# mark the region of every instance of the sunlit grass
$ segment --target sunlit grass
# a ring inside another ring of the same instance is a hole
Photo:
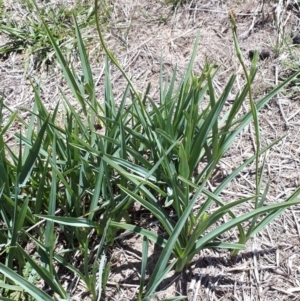
[[[160,99],[156,102],[148,96],[150,87],[143,94],[139,93],[112,53],[106,48],[97,17],[96,22],[101,43],[107,55],[105,66],[105,104],[100,105],[96,97],[94,81],[88,55],[77,22],[73,19],[83,78],[81,82],[61,50],[51,27],[42,18],[43,30],[62,69],[70,90],[84,113],[84,119],[73,107],[66,96],[62,94],[66,111],[63,123],[58,115],[59,105],[51,113],[44,106],[38,85],[34,85],[35,102],[28,121],[13,111],[9,120],[1,120],[0,151],[0,212],[3,223],[0,238],[2,256],[0,266],[0,285],[3,297],[12,298],[14,291],[24,292],[36,300],[67,300],[71,297],[56,271],[56,266],[63,266],[81,279],[93,300],[98,300],[105,289],[110,270],[108,250],[113,247],[117,230],[127,230],[143,236],[140,288],[137,293],[137,300],[149,300],[155,294],[158,286],[171,269],[180,272],[189,265],[199,251],[208,248],[228,248],[233,256],[245,247],[246,241],[275,219],[286,208],[299,203],[297,189],[285,202],[269,205],[264,204],[268,193],[269,185],[267,180],[263,181],[265,161],[260,165],[261,158],[277,141],[264,148],[260,147],[260,130],[257,112],[282,89],[298,76],[299,72],[289,78],[264,97],[254,103],[251,93],[251,86],[256,75],[257,53],[249,71],[245,67],[235,32],[235,21],[231,15],[233,35],[237,56],[243,68],[247,81],[225,115],[221,114],[229,95],[233,92],[236,76],[231,75],[218,98],[213,83],[218,71],[212,64],[206,64],[201,75],[193,75],[193,66],[199,41],[198,34],[190,62],[183,77],[179,79],[176,69],[167,81],[159,77]],[[256,140],[256,150],[250,158],[230,173],[212,192],[207,189],[207,184],[222,158],[250,122],[254,123]],[[256,166],[255,192],[247,198],[236,199],[227,204],[220,196],[222,192],[245,167],[254,162]],[[135,201],[158,220],[165,233],[163,237],[138,224],[132,224],[129,211]],[[111,63],[119,69],[127,83],[122,95],[120,104],[116,105],[110,75]],[[149,241],[162,246],[162,252],[148,280],[146,277]],[[23,131],[14,134],[20,147],[16,154],[3,138],[17,119],[22,125]],[[235,228],[238,233],[239,241],[220,241],[219,236]],[[254,210],[238,215],[238,206],[250,202],[254,203]],[[36,278],[41,281],[51,290],[49,294],[35,285]],[[80,267],[73,267],[73,255],[79,253],[82,260]],[[25,248],[29,240],[35,247],[34,256],[26,253]],[[249,100],[251,111],[242,114],[241,106]],[[28,265],[38,276],[31,282]],[[203,201],[199,210],[193,210],[200,197]],[[61,251],[58,247],[62,238],[66,243]],[[104,133],[96,131],[100,121]],[[131,99],[131,104],[125,108],[127,98]],[[208,211],[213,205],[216,209],[212,214]],[[195,175],[200,162],[203,168]],[[249,221],[249,227],[244,226],[244,221]],[[227,222],[223,222],[224,215],[228,216]],[[2,101],[1,109],[7,108]]]

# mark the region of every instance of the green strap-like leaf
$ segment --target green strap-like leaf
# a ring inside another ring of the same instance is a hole
[[[39,154],[45,132],[48,125],[48,118],[46,121],[41,128],[41,129],[37,138],[29,152],[29,153],[23,166],[19,177],[19,181],[21,185],[25,184],[25,183],[30,175],[32,169],[37,158]]]
[[[43,219],[59,223],[64,225],[76,227],[95,227],[99,226],[99,224],[88,219],[84,218],[80,218],[64,217],[40,215],[38,214],[34,216],[36,216],[42,219]]]
[[[20,245],[16,245],[21,253],[30,265],[40,276],[51,289],[62,297],[62,298],[66,298],[66,293],[60,283],[56,281],[54,276],[48,271],[43,267],[38,265],[23,249]]]
[[[0,271],[3,275],[7,277],[20,286],[27,292],[36,300],[50,301],[54,301],[51,297],[28,281],[1,263],[0,264]]]

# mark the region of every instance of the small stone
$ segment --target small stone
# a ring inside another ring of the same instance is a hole
[[[270,52],[267,50],[262,50],[260,54],[259,53],[259,58],[260,60],[264,60],[270,57]],[[250,60],[252,60],[254,56],[255,51],[254,50],[250,50],[248,56]]]
[[[248,54],[249,59],[252,60],[254,56],[254,50],[250,50]]]
[[[298,33],[292,36],[293,38],[293,44],[300,44],[300,34]]]
[[[259,56],[260,59],[263,60],[264,60],[270,57],[270,52],[267,50],[262,50]]]

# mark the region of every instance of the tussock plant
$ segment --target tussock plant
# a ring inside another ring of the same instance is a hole
[[[137,300],[149,300],[156,292],[158,286],[172,268],[179,272],[192,262],[195,255],[205,248],[229,248],[233,257],[245,247],[246,241],[275,219],[286,208],[299,203],[299,189],[283,202],[265,206],[269,183],[264,179],[264,154],[280,139],[265,147],[260,147],[260,132],[257,112],[294,78],[300,74],[296,73],[260,100],[254,101],[250,90],[257,71],[257,53],[253,58],[250,70],[245,67],[238,44],[234,17],[230,16],[236,52],[244,71],[246,82],[241,91],[237,93],[229,110],[224,110],[224,105],[233,89],[236,77],[232,74],[219,97],[214,90],[213,81],[218,71],[208,62],[199,76],[193,75],[193,66],[199,41],[198,35],[189,65],[181,80],[175,69],[168,82],[160,76],[160,97],[158,103],[148,96],[150,87],[142,94],[138,92],[111,52],[106,48],[96,15],[96,22],[102,47],[107,54],[105,68],[105,101],[103,105],[96,99],[94,82],[88,58],[77,23],[74,17],[76,39],[82,67],[83,81],[67,63],[46,23],[44,26],[70,89],[81,107],[83,115],[74,109],[64,94],[63,99],[66,114],[64,124],[58,121],[58,105],[52,113],[47,111],[39,95],[39,86],[34,84],[35,102],[28,122],[13,111],[9,120],[1,120],[0,151],[0,211],[3,224],[0,233],[1,250],[5,260],[0,262],[0,285],[3,297],[14,298],[24,292],[37,300],[63,300],[70,299],[67,289],[63,286],[55,267],[62,266],[81,279],[94,300],[99,300],[108,280],[110,265],[106,251],[113,246],[117,230],[127,230],[143,236],[140,288]],[[255,125],[256,148],[253,156],[227,175],[212,193],[208,188],[208,183],[221,160],[243,130],[251,122]],[[255,164],[256,190],[248,197],[225,202],[220,195],[236,176],[251,163]],[[164,237],[141,226],[131,224],[129,211],[135,201],[158,220],[165,233]],[[117,106],[114,97],[110,77],[110,66],[111,62],[120,70],[128,84]],[[162,251],[150,278],[146,277],[149,240],[163,247]],[[14,134],[19,146],[18,152],[6,143],[3,137],[15,120],[22,124],[24,131]],[[221,235],[236,228],[239,238],[237,242],[221,240]],[[239,214],[239,206],[249,202],[254,204],[253,210]],[[80,254],[82,261],[81,267],[73,267],[72,257],[75,252]],[[34,244],[34,255],[28,255],[24,248],[29,240]],[[38,279],[42,280],[48,291],[37,288],[34,282]],[[244,102],[250,103],[250,112],[243,113],[241,107]],[[58,248],[61,236],[65,242],[64,248]],[[95,128],[101,123],[104,133],[99,133]],[[125,109],[125,102],[129,97],[132,102]],[[7,108],[2,101],[1,108]],[[34,272],[36,277],[29,276]]]

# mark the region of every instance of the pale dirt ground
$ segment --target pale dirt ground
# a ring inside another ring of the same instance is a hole
[[[299,65],[299,46],[293,46],[290,34],[299,28],[300,13],[291,1],[250,1],[193,0],[186,4],[173,10],[171,5],[165,5],[162,1],[146,0],[137,1],[121,0],[111,2],[112,11],[107,26],[103,29],[108,48],[112,50],[139,90],[144,91],[149,81],[153,86],[150,94],[154,99],[158,99],[158,87],[160,58],[163,58],[164,71],[171,73],[176,64],[181,75],[188,62],[196,35],[199,30],[201,35],[194,71],[199,74],[206,60],[214,63],[221,68],[213,84],[220,95],[231,74],[237,73],[238,77],[232,95],[232,100],[244,83],[244,77],[238,61],[235,55],[227,10],[232,9],[236,15],[240,45],[246,62],[249,67],[248,50],[268,50],[271,54],[270,58],[259,62],[259,69],[254,86],[254,94],[256,101],[262,97],[284,77],[292,73],[292,66]],[[295,206],[284,213],[263,231],[247,243],[246,250],[242,251],[236,259],[230,259],[228,251],[204,250],[195,259],[191,266],[179,275],[170,274],[160,288],[159,300],[176,295],[188,295],[188,300],[261,300],[300,300],[300,255],[299,206]],[[267,156],[266,175],[271,181],[271,188],[267,200],[269,204],[285,200],[299,186],[300,176],[299,89],[296,82],[274,98],[259,114],[260,120],[262,144],[266,145],[286,134],[283,140],[269,151]],[[43,100],[50,111],[60,98],[59,87],[70,96],[57,63],[53,64],[48,72],[44,69],[36,70],[31,67],[24,75],[24,56],[12,53],[6,60],[0,60],[0,79],[5,101],[13,110],[31,106],[33,102],[33,95],[29,79],[38,79],[41,83]],[[103,300],[134,300],[138,291],[142,238],[135,236],[126,236],[117,240],[111,255],[113,267],[106,294]],[[251,124],[239,137],[236,143],[223,160],[222,172],[231,170],[253,154],[254,130]],[[99,101],[103,100],[103,56],[94,27],[83,30],[83,36],[95,37],[88,44]],[[223,199],[228,201],[254,193],[254,166],[249,166],[222,195]],[[112,66],[112,80],[116,96],[119,100],[125,84],[116,70]],[[84,287],[79,283],[73,291],[71,300],[88,300],[84,295]],[[22,6],[16,1],[4,0],[5,5],[10,5],[16,17],[22,18]],[[149,261],[148,273],[151,273],[151,267],[157,260],[160,250],[152,245]],[[140,216],[149,229],[159,231],[158,225],[147,216]],[[6,37],[0,34],[0,42],[4,42]],[[49,4],[59,5],[59,1],[53,1]],[[211,189],[218,183],[211,181]],[[236,234],[233,230],[231,235],[234,240]],[[243,109],[249,109],[247,102]],[[248,208],[240,208],[241,212]],[[117,289],[114,283],[118,283]]]

